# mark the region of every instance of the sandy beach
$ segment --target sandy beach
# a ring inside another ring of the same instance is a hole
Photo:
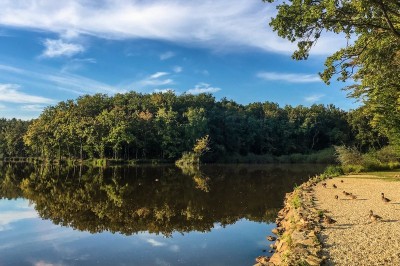
[[[326,188],[320,182],[315,188],[315,197],[316,207],[337,221],[337,222],[331,225],[326,225],[321,234],[323,245],[323,254],[328,257],[324,265],[400,265],[400,181],[380,177],[371,175],[351,175],[347,176],[325,180]],[[376,221],[372,221],[369,216],[370,210],[382,217],[382,220]],[[343,191],[351,193],[357,197],[356,200],[344,195]],[[382,200],[381,192],[391,201],[387,203]],[[336,194],[339,199],[334,199]],[[335,184],[337,188],[332,187]]]

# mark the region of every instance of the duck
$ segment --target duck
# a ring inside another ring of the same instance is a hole
[[[383,192],[382,194],[381,192],[382,201],[386,203],[391,201],[391,200],[385,197]]]
[[[370,209],[369,217],[371,221],[377,221],[382,219],[382,217],[378,215],[372,213],[374,212],[371,210]]]
[[[337,189],[336,188],[338,187],[334,184],[333,183],[333,188]]]
[[[345,191],[341,192],[346,196],[350,196],[352,194]]]
[[[337,221],[332,218],[326,215],[324,217],[324,223],[329,224],[330,224],[337,223],[335,222]]]

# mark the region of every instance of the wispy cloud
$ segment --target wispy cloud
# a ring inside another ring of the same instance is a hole
[[[12,223],[13,223],[21,220],[33,218],[37,218],[39,216],[38,215],[35,210],[19,210],[17,211],[2,211],[0,214],[0,232],[9,229]]]
[[[268,19],[276,14],[275,4],[267,4],[260,1],[246,1],[238,0],[226,1],[222,0],[210,1],[159,0],[137,1],[126,0],[112,1],[107,0],[94,4],[90,1],[71,0],[54,3],[53,1],[9,1],[0,1],[0,25],[23,28],[37,29],[57,33],[63,38],[74,38],[82,34],[111,39],[144,39],[159,40],[201,47],[206,47],[214,50],[227,51],[227,48],[250,47],[280,53],[291,53],[294,48],[294,44],[280,38],[267,26]],[[321,54],[329,54],[346,44],[344,38],[334,38],[333,34],[324,36],[314,48],[312,53]],[[80,48],[76,47],[72,51],[80,51]]]
[[[183,67],[179,66],[175,66],[174,65],[173,70],[175,73],[179,73],[183,71]]]
[[[26,69],[24,68],[0,64],[0,70],[10,73],[15,83],[26,84],[29,86],[42,89],[61,90],[72,92],[78,95],[88,93],[105,93],[109,94],[121,92],[124,92],[125,90],[101,82],[96,80],[79,75],[69,73],[56,70],[57,69],[47,68],[42,66],[27,64]]]
[[[97,63],[97,60],[93,58],[75,58],[70,61],[72,62],[88,63],[94,64]]]
[[[83,69],[85,68],[87,64],[93,64],[97,63],[97,60],[93,58],[75,58],[69,61],[62,67],[61,72],[72,72]]]
[[[3,29],[0,29],[0,37],[13,37],[13,35],[12,35]]]
[[[172,245],[168,248],[173,252],[179,252],[180,251],[180,247],[177,245]]]
[[[210,93],[214,93],[217,92],[221,90],[222,89],[217,87],[213,87],[209,84],[205,83],[198,83],[193,89],[189,89],[186,93],[191,94]]]
[[[208,70],[204,69],[205,70],[196,70],[195,72],[196,74],[200,74],[205,76],[209,76],[210,74]]]
[[[5,65],[0,64],[0,70],[6,71],[9,72],[18,73],[22,73],[25,71],[22,69],[11,66]]]
[[[169,74],[168,72],[157,72],[149,76],[149,79],[157,79],[161,77],[165,76]]]
[[[166,244],[161,242],[154,239],[150,239],[152,238],[146,240],[146,242],[147,242],[153,246],[154,247],[158,247],[165,246]]]
[[[313,103],[318,101],[324,97],[326,95],[322,94],[315,94],[313,95],[309,95],[311,96],[304,97],[304,99],[306,102]]]
[[[63,266],[66,264],[61,263],[57,263],[47,262],[43,260],[39,260],[41,261],[37,261],[32,264],[35,266]]]
[[[255,75],[259,78],[266,80],[273,81],[282,81],[292,83],[306,83],[321,82],[320,76],[308,74],[292,73],[288,73],[268,72],[260,72]]]
[[[166,60],[171,58],[175,56],[175,53],[171,51],[167,51],[167,52],[161,54],[160,56],[160,60]]]
[[[30,104],[32,105],[25,105],[21,106],[21,110],[25,111],[34,112],[39,112],[43,111],[43,109],[47,106],[35,104]]]
[[[49,104],[54,103],[54,100],[47,98],[39,96],[31,95],[20,91],[20,86],[15,84],[0,84],[0,102],[19,103],[45,104]]]
[[[157,72],[153,74],[144,78],[143,79],[136,82],[134,82],[133,86],[140,88],[149,87],[168,85],[172,84],[174,83],[173,79],[165,77],[169,75],[171,75],[167,72]]]
[[[83,46],[79,44],[70,43],[64,42],[64,41],[60,39],[54,40],[50,39],[46,39],[44,42],[45,49],[42,54],[43,57],[53,58],[54,57],[59,57],[64,56],[69,57],[82,52],[85,50]]]

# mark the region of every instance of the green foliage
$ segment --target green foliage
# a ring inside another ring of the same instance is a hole
[[[291,205],[296,209],[301,207],[302,205],[302,201],[299,195],[295,193],[292,198],[291,201]]]
[[[344,174],[344,172],[341,166],[337,166],[329,165],[325,170],[323,174],[326,177],[334,177],[339,176]]]
[[[354,147],[339,146],[335,146],[335,148],[338,160],[343,166],[355,164],[356,165],[361,165],[363,161],[362,154]]]
[[[37,120],[27,121],[0,119],[0,157],[23,157],[30,156],[49,161],[104,159],[110,160],[141,161],[156,159],[172,162],[179,158],[183,152],[193,150],[205,162],[229,161],[234,162],[303,162],[332,163],[332,152],[328,149],[334,145],[345,145],[363,146],[367,148],[376,146],[377,142],[365,142],[369,135],[357,138],[352,132],[353,126],[348,118],[348,114],[332,105],[313,105],[309,107],[299,106],[286,106],[282,108],[278,104],[269,102],[259,102],[243,105],[224,99],[217,101],[209,94],[191,95],[176,95],[170,92],[166,93],[141,94],[136,92],[122,93],[111,97],[100,94],[82,96],[75,100],[69,100],[46,108]],[[368,132],[368,128],[353,130],[362,134]]]
[[[207,135],[203,137],[196,140],[196,143],[193,148],[193,152],[199,156],[199,157],[201,156],[210,150],[210,139],[209,135]]]
[[[363,144],[381,145],[381,135],[388,137],[392,144],[400,146],[400,112],[399,108],[400,92],[400,6],[397,0],[362,1],[356,0],[341,1],[333,0],[307,1],[299,0],[286,1],[264,0],[268,2],[278,2],[277,8],[278,12],[270,24],[279,36],[297,43],[298,48],[293,54],[293,58],[299,60],[307,58],[311,49],[325,32],[331,32],[339,34],[348,40],[348,45],[327,58],[324,71],[320,75],[323,80],[329,84],[331,79],[336,75],[340,81],[355,80],[354,84],[347,87],[350,92],[350,96],[357,98],[365,104],[362,113],[370,118],[370,124],[360,124],[360,140]],[[368,132],[364,130],[371,125],[377,130]],[[363,117],[357,117],[356,120],[361,121]],[[367,136],[374,136],[369,140]]]
[[[398,168],[400,165],[400,160],[399,151],[397,147],[391,146],[387,146],[379,150],[371,150],[363,154],[359,152],[356,148],[352,147],[352,148],[340,146],[341,147],[335,147],[337,152],[338,158],[343,168],[344,172],[357,172],[377,170],[385,170]]]

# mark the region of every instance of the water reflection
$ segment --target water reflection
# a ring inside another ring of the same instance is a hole
[[[93,263],[86,255],[95,253],[99,256],[104,256],[104,262],[122,261],[129,262],[135,261],[140,265],[157,265],[156,257],[159,261],[168,261],[173,265],[202,265],[217,261],[222,265],[235,265],[251,264],[260,251],[255,249],[267,234],[265,225],[274,221],[277,212],[282,204],[284,194],[309,176],[320,171],[323,166],[297,166],[293,165],[267,166],[256,165],[228,166],[206,166],[199,169],[178,169],[172,166],[95,168],[85,167],[58,167],[15,164],[2,166],[0,173],[0,222],[0,231],[8,230],[0,239],[0,254],[6,244],[21,248],[22,242],[35,243],[46,240],[52,242],[47,251],[40,249],[34,244],[28,248],[32,256],[46,253],[45,259],[59,259],[53,246],[63,246],[63,250],[90,245],[92,250],[74,254],[75,258]],[[126,249],[126,245],[135,246],[135,252],[131,251],[122,257],[114,254]],[[70,246],[60,240],[55,241],[55,236],[74,243]],[[22,206],[25,201],[20,198],[27,199],[36,212],[30,206]],[[37,215],[46,221],[29,220]],[[20,233],[9,231],[11,223]],[[135,239],[122,237],[138,233]],[[65,230],[69,227],[83,232]],[[243,241],[252,241],[253,245],[244,244]],[[109,248],[109,243],[113,243],[116,249]],[[114,261],[105,255],[111,253]],[[61,227],[50,226],[48,221]],[[82,240],[82,236],[93,241]],[[13,253],[11,246],[7,254]],[[120,235],[108,234],[107,232],[122,234]],[[219,257],[226,252],[226,258]],[[86,232],[95,233],[104,233],[91,235]],[[10,202],[4,199],[17,199]],[[237,253],[236,257],[232,255],[232,251]],[[14,253],[20,259],[21,254]],[[22,239],[19,243],[16,236]],[[202,251],[208,252],[206,257]],[[196,257],[196,263],[191,259]],[[14,263],[21,264],[21,260]],[[213,251],[216,257],[212,258]]]

